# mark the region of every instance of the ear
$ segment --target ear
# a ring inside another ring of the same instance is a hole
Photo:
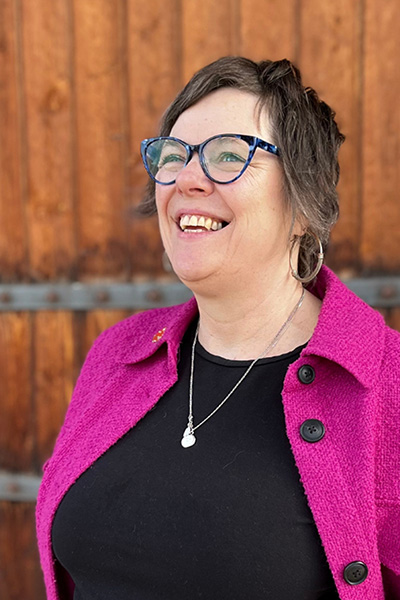
[[[296,217],[293,217],[289,236],[290,240],[297,238],[301,238],[306,232],[308,228],[308,221],[304,215],[300,215]]]

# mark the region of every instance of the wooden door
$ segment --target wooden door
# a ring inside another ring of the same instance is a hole
[[[387,322],[400,329],[400,303],[397,284],[400,267],[400,203],[398,199],[400,168],[399,44],[400,6],[397,0],[341,0],[322,2],[318,0],[169,0],[168,5],[160,0],[0,0],[0,502],[0,597],[4,600],[42,600],[45,596],[36,548],[34,528],[34,497],[43,462],[50,454],[80,368],[91,342],[104,329],[133,311],[166,301],[165,289],[174,289],[175,278],[163,269],[161,244],[155,219],[144,221],[135,218],[132,209],[139,201],[147,178],[139,156],[139,141],[156,133],[160,114],[194,70],[223,55],[239,53],[254,59],[290,57],[301,68],[305,83],[312,85],[335,110],[347,140],[341,151],[341,218],[333,233],[327,261],[343,278],[378,276],[376,298],[385,297]],[[140,290],[149,282],[148,292],[131,306],[120,307],[98,288],[91,302],[73,306],[63,302],[61,284],[72,290],[75,281],[88,286],[128,284]],[[44,291],[42,304],[32,300],[35,289]],[[15,301],[19,293],[28,301],[25,308]]]

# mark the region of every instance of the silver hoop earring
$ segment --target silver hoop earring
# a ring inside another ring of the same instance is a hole
[[[315,268],[313,272],[309,276],[302,278],[299,275],[297,270],[292,265],[292,257],[293,249],[296,243],[292,243],[289,256],[289,263],[291,274],[296,280],[303,284],[306,284],[312,281],[318,274],[322,266],[324,258],[324,254],[322,245],[321,241],[318,236],[310,232],[307,232],[314,237],[317,242],[319,246],[319,251],[317,255],[317,263]]]

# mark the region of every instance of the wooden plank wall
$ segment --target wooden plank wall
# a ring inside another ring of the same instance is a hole
[[[327,262],[341,275],[400,273],[400,204],[398,200],[400,145],[399,69],[397,62],[400,49],[400,3],[396,0],[284,0],[170,0],[167,5],[160,0],[0,0],[0,280],[4,282],[85,281],[102,280],[131,281],[165,277],[161,262],[161,246],[154,219],[143,222],[132,218],[132,207],[139,201],[146,179],[139,155],[139,141],[156,133],[161,112],[194,70],[225,54],[242,54],[254,59],[288,57],[301,67],[305,82],[317,88],[323,98],[335,108],[347,140],[341,152],[341,219],[333,234]],[[82,361],[95,335],[125,315],[124,311],[9,313],[0,313],[0,470],[40,473],[40,466],[50,453]],[[4,600],[39,600],[45,598],[34,539],[33,505],[0,502],[0,597]],[[400,308],[385,312],[389,322],[400,330]]]

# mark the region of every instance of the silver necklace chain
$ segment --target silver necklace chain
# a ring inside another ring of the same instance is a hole
[[[185,449],[195,444],[196,438],[193,433],[207,421],[223,406],[236,390],[247,376],[258,361],[270,353],[279,340],[286,331],[298,310],[301,306],[303,302],[305,294],[305,289],[304,287],[301,296],[299,300],[282,326],[263,352],[255,359],[251,363],[235,385],[219,404],[208,416],[195,426],[193,423],[193,388],[194,374],[195,352],[195,347],[198,339],[199,321],[197,325],[191,352],[191,363],[189,389],[189,408],[188,423],[182,437],[181,444]]]

